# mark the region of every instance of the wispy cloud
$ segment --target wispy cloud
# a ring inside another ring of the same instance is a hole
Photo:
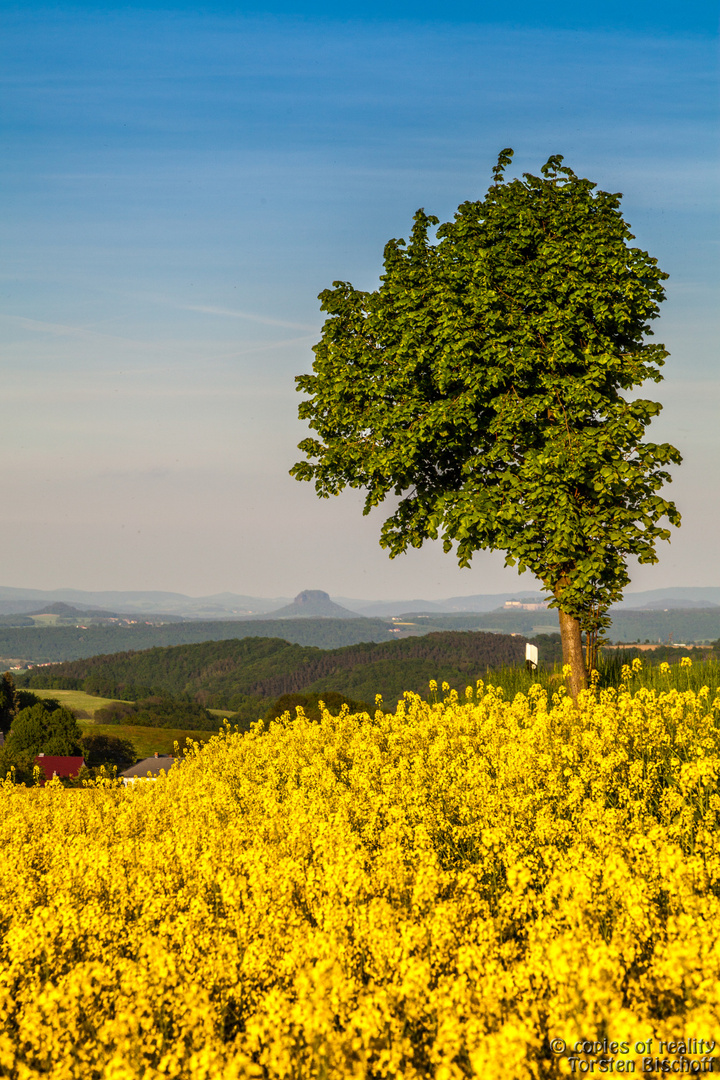
[[[152,352],[154,370],[158,371],[157,358],[169,353],[176,361],[179,349],[185,356],[186,360],[199,359],[198,353],[202,353],[204,362],[208,359],[206,355],[209,351],[215,360],[225,361],[310,342],[316,338],[319,329],[301,324],[267,320],[258,317],[255,321],[281,327],[290,327],[308,330],[306,334],[269,341],[246,342],[240,347],[234,342],[215,342],[166,339],[162,341],[136,339],[103,333],[81,326],[75,326],[24,317],[0,312],[0,320],[5,320],[27,330],[65,339],[79,338],[97,342],[111,342],[131,346],[135,355],[143,350]],[[248,320],[254,317],[247,315]]]
[[[516,147],[512,173],[536,172],[549,153],[562,152],[571,167],[609,191],[625,191],[623,210],[639,240],[671,276],[657,336],[670,348],[666,384],[650,394],[666,404],[651,437],[678,445],[687,458],[673,490],[687,521],[673,545],[665,584],[691,567],[717,576],[718,505],[711,497],[717,472],[716,249],[709,224],[715,209],[716,46],[684,6],[626,2],[627,19],[610,20],[602,5],[560,5],[568,16],[555,24],[545,8],[521,0],[512,7],[512,26],[472,24],[489,6],[465,3],[469,17],[452,26],[452,12],[436,5],[427,21],[387,23],[394,0],[369,0],[386,15],[363,22],[235,18],[161,12],[129,13],[111,5],[95,18],[61,0],[49,14],[36,0],[24,0],[0,35],[0,66],[10,111],[3,185],[5,270],[0,271],[5,417],[1,432],[12,490],[4,555],[16,579],[84,582],[92,572],[105,587],[135,578],[202,593],[264,580],[269,593],[294,588],[277,574],[325,582],[334,564],[336,592],[400,595],[444,595],[515,587],[501,555],[477,559],[483,585],[449,559],[417,551],[390,563],[377,545],[376,518],[362,519],[355,491],[326,503],[286,475],[307,429],[298,419],[293,375],[309,369],[322,322],[316,295],[334,279],[347,278],[361,288],[375,289],[387,239],[406,234],[417,206],[448,220],[461,200],[483,195],[499,147]],[[117,524],[138,516],[158,526],[142,550],[131,547]],[[111,477],[135,467],[147,482],[113,483]],[[418,0],[411,11],[421,21],[432,4]],[[87,480],[89,470],[109,470],[96,482]]]
[[[201,313],[251,321],[265,325],[312,331],[317,331],[316,326],[277,319],[246,312],[236,311],[218,307],[205,305],[182,305],[181,310],[195,311]]]
[[[126,342],[130,340],[119,335],[113,335],[96,331],[83,326],[75,326],[24,317],[0,311],[0,319],[4,319],[24,329],[61,337],[81,337],[101,340],[122,341]]]

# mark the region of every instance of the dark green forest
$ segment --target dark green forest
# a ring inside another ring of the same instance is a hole
[[[131,702],[127,701],[116,702],[95,711],[94,722],[100,724],[111,724],[166,728],[183,728],[196,731],[217,731],[219,722],[217,717],[210,713],[197,702],[179,699],[168,695],[151,695]]]
[[[418,636],[441,631],[482,631],[500,634],[519,634],[527,637],[558,632],[557,615],[554,610],[529,612],[508,610],[485,613],[424,614],[413,613],[391,620],[376,618],[339,619],[327,618],[207,621],[192,621],[153,625],[45,626],[10,627],[0,625],[0,657],[18,659],[34,663],[66,661],[131,650],[137,651],[212,641],[265,638],[282,638],[285,642],[328,650],[369,642],[394,642],[397,637]],[[608,636],[612,641],[688,642],[717,640],[720,635],[720,607],[706,609],[623,611],[615,612]]]
[[[610,639],[616,642],[658,642],[667,643],[672,641],[676,643],[715,642],[720,638],[720,606],[705,608],[657,610],[659,609],[637,610],[628,609],[612,613],[612,625],[607,632]]]
[[[381,643],[361,643],[331,650],[303,646],[279,639],[260,637],[218,641],[101,656],[59,664],[40,672],[34,670],[18,677],[18,685],[39,688],[82,689],[90,693],[131,701],[168,696],[203,706],[240,711],[274,701],[282,695],[307,691],[336,691],[357,700],[373,703],[378,692],[388,701],[396,700],[407,690],[426,694],[429,680],[445,681],[460,691],[484,677],[488,669],[520,664],[524,661],[525,639],[518,637],[480,632],[442,632]],[[557,659],[559,638],[548,637],[541,646],[541,658],[550,665]]]
[[[720,606],[711,606],[707,608],[634,610],[629,608],[611,611],[612,623],[607,632],[608,639],[615,642],[650,642],[655,643],[712,642],[720,638]],[[424,627],[430,630],[483,630],[508,633],[519,633],[529,637],[542,632],[558,632],[557,611],[552,609],[527,612],[502,609],[487,613],[411,615],[402,617],[414,621],[420,633]]]
[[[391,638],[391,625],[382,619],[352,619],[321,618],[247,621],[239,620],[217,621],[193,621],[155,625],[72,627],[0,628],[0,656],[18,658],[37,663],[72,660],[128,650],[144,650],[156,647],[170,647],[187,644],[231,639],[268,637],[320,648],[332,648],[368,641],[386,641]]]

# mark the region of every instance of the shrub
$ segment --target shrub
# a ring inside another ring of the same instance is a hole
[[[194,702],[183,701],[169,696],[154,695],[146,697],[134,703],[117,701],[111,703],[95,712],[95,722],[101,724],[114,724],[216,731],[220,725],[220,721],[202,706]]]
[[[134,722],[131,718],[136,714],[135,704],[128,702],[115,701],[95,711],[94,717],[95,723],[102,724],[126,724]]]

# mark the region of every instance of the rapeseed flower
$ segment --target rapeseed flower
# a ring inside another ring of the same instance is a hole
[[[538,686],[509,702],[494,687],[481,685],[430,704],[408,693],[392,713],[328,715],[313,724],[300,712],[242,734],[226,729],[204,746],[196,746],[160,781],[122,788],[107,779],[70,791],[53,782],[41,790],[4,783],[0,792],[0,1074],[16,1080],[206,1080],[275,1080],[535,1078],[571,1075],[570,1051],[552,1053],[553,1040],[628,1043],[621,1060],[641,1073],[643,1039],[715,1038],[720,1010],[720,699],[704,691],[588,690],[577,710],[561,689],[550,699]]]

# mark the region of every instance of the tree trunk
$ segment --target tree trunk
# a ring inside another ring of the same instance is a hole
[[[568,689],[573,700],[576,704],[580,691],[587,688],[588,680],[583,654],[580,624],[579,620],[559,609],[559,617],[563,656],[563,663],[570,666],[570,673],[568,681]]]

